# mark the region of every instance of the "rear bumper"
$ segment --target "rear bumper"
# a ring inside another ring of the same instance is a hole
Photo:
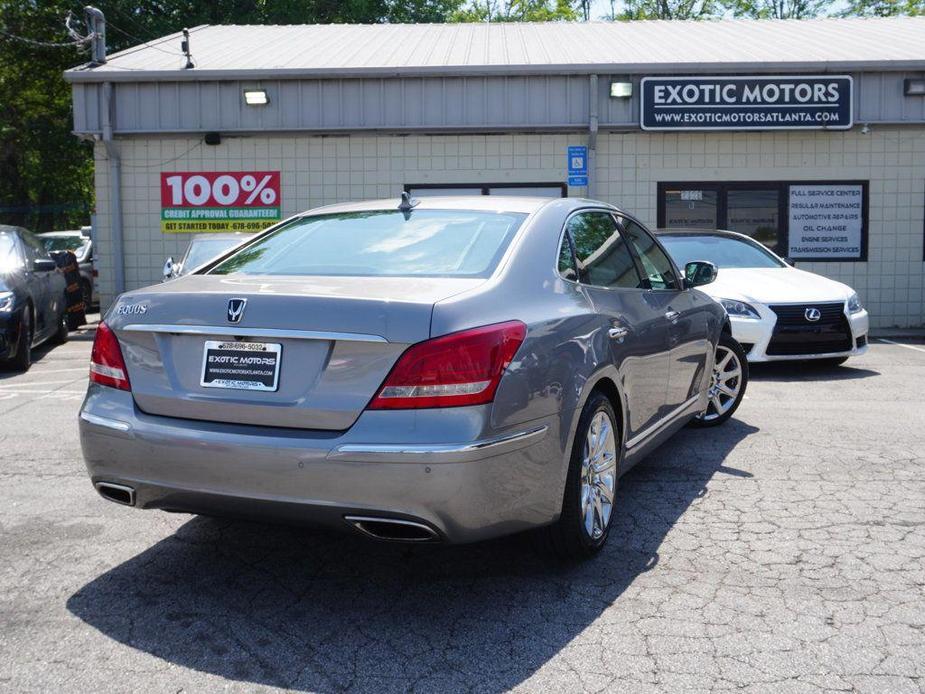
[[[758,320],[730,316],[730,320],[733,337],[743,345],[752,345],[746,348],[749,363],[777,361],[822,359],[861,355],[867,352],[867,337],[869,329],[869,317],[866,310],[846,316],[851,332],[852,350],[823,353],[776,355],[767,353],[768,347],[772,339],[777,318],[773,311],[762,305],[754,305],[762,317]]]
[[[558,434],[558,417],[523,424],[513,430],[486,434],[487,408],[459,408],[443,410],[365,412],[348,432],[324,432],[222,424],[147,415],[136,408],[130,393],[91,384],[79,418],[82,451],[93,483],[107,482],[132,488],[135,507],[267,519],[351,529],[347,516],[369,516],[410,521],[431,527],[439,539],[451,542],[469,542],[512,533],[552,522],[558,517],[565,477],[565,457]]]

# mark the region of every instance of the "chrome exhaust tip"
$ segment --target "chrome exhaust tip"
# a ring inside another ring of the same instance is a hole
[[[97,482],[94,486],[100,495],[104,498],[115,503],[128,506],[135,506],[135,490],[129,486],[107,482]]]
[[[397,542],[430,542],[439,541],[440,537],[434,529],[424,523],[400,519],[382,517],[356,516],[344,516],[344,519],[360,533],[378,540]]]

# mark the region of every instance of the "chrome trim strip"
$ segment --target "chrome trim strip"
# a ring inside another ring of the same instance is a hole
[[[380,335],[356,333],[246,327],[239,326],[178,325],[162,324],[129,324],[120,329],[125,331],[173,334],[215,335],[269,338],[278,339],[295,339],[381,343],[388,343],[387,339]]]
[[[692,405],[696,403],[701,395],[696,395],[683,403],[673,411],[660,420],[656,422],[626,442],[626,448],[630,449],[647,439],[673,420],[677,416]]]
[[[545,437],[548,427],[543,425],[529,430],[469,443],[457,444],[343,444],[330,451],[326,458],[334,460],[347,460],[357,462],[423,462],[438,463],[466,462],[510,452],[537,443]]]
[[[96,415],[85,411],[80,411],[80,418],[89,423],[123,432],[128,432],[132,428],[130,424],[121,420]]]

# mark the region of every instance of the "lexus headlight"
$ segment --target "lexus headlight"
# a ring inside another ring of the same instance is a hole
[[[14,296],[13,292],[6,291],[4,292],[0,292],[0,312],[7,312],[11,310],[13,306],[14,300]]]
[[[863,310],[863,308],[857,293],[853,293],[849,298],[847,304],[848,308],[848,312],[851,314],[857,313]]]
[[[728,299],[718,299],[726,310],[728,315],[740,318],[756,319],[760,319],[760,316],[755,308],[749,304],[741,301]]]

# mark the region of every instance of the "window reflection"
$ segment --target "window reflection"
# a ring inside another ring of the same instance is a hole
[[[642,284],[626,242],[620,234],[612,216],[607,213],[589,212],[576,215],[569,221],[568,228],[575,246],[575,252],[583,281],[596,286],[611,288],[641,288]]]
[[[707,190],[696,187],[668,190],[664,194],[665,213],[665,227],[670,228],[693,228],[716,229],[718,222],[718,194],[716,190]]]
[[[729,190],[727,200],[727,229],[750,236],[776,252],[778,246],[779,212],[779,194],[777,190]]]

